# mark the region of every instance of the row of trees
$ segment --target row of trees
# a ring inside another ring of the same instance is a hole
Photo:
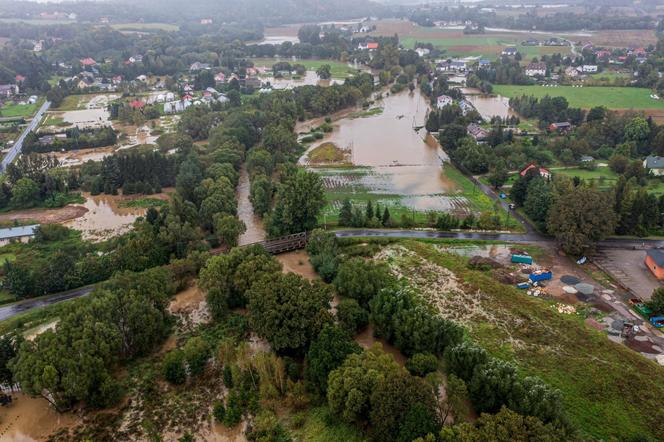
[[[23,149],[25,153],[30,153],[34,152],[41,153],[53,152],[65,150],[72,150],[110,146],[114,145],[117,140],[117,135],[111,126],[95,129],[81,131],[76,127],[72,129],[68,129],[66,133],[66,138],[53,138],[52,142],[44,143],[40,142],[40,136],[33,132],[31,132],[26,136]]]

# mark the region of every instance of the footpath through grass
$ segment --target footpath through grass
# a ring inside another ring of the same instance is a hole
[[[652,91],[646,88],[624,87],[576,87],[568,86],[550,87],[535,85],[494,85],[493,92],[502,96],[511,97],[526,95],[541,98],[547,95],[553,97],[560,96],[566,98],[571,107],[584,108],[590,108],[598,106],[605,106],[610,109],[664,109],[664,100],[656,100],[651,98]]]

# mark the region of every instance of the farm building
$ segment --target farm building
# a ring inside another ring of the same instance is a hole
[[[8,228],[0,229],[0,246],[4,246],[8,244],[13,241],[27,242],[31,238],[35,236],[35,231],[39,225],[29,225],[27,226],[23,226]]]
[[[658,280],[664,280],[664,250],[652,249],[647,251],[645,262],[647,267],[653,274]]]
[[[551,132],[557,131],[558,132],[565,132],[571,130],[572,126],[571,123],[567,122],[558,122],[554,123],[551,123],[547,129]]]

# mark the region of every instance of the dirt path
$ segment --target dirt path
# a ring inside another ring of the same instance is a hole
[[[62,223],[76,219],[81,217],[87,213],[88,209],[82,206],[76,205],[70,205],[62,208],[50,209],[38,209],[18,210],[7,213],[0,214],[0,223],[10,223],[14,221],[33,221],[40,224],[47,224]]]

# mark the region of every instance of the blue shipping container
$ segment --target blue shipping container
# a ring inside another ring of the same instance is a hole
[[[513,254],[511,257],[511,262],[514,263],[532,264],[534,259],[530,256],[526,255]]]
[[[552,274],[551,270],[546,272],[538,273],[534,273],[529,275],[529,279],[533,282],[537,282],[552,279]]]

